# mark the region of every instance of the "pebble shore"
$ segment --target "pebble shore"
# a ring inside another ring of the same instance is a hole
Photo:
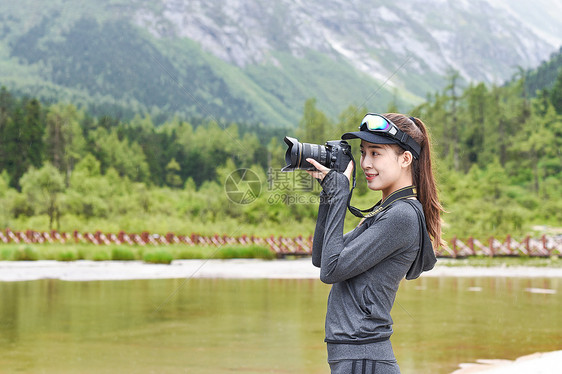
[[[312,265],[310,257],[293,260],[269,260],[246,259],[220,260],[175,260],[170,265],[148,264],[138,261],[90,261],[84,260],[68,262],[50,261],[0,261],[0,281],[25,281],[43,279],[57,279],[69,281],[118,280],[145,279],[186,278],[267,278],[290,279],[318,279],[320,270]],[[517,266],[509,267],[466,267],[439,265],[432,270],[423,274],[424,277],[562,277],[562,268],[530,267]]]

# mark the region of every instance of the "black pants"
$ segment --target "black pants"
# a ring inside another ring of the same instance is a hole
[[[400,370],[396,361],[377,361],[364,359],[362,360],[343,360],[331,363],[330,364],[331,374],[400,374]]]

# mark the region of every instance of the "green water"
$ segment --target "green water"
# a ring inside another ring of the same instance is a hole
[[[240,280],[182,279],[87,282],[69,282],[50,280],[26,282],[0,283],[0,373],[327,373],[323,328],[326,299],[330,288],[317,280]],[[514,358],[535,352],[562,349],[562,279],[476,278],[449,278],[426,278],[402,283],[393,312],[395,331],[392,341],[403,374],[449,374],[462,362],[472,362],[481,358]],[[531,293],[527,289],[548,289],[557,293]]]

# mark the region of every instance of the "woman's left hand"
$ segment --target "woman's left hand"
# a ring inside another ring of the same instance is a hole
[[[322,181],[331,169],[330,169],[311,158],[307,158],[306,161],[313,165],[317,170],[306,170],[307,173],[318,180]],[[351,181],[351,176],[353,169],[353,161],[350,161],[344,173],[348,180]]]

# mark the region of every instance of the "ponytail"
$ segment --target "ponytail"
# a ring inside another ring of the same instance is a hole
[[[423,208],[428,232],[432,239],[434,248],[436,248],[444,244],[441,237],[441,212],[443,212],[443,208],[439,201],[436,183],[432,168],[431,157],[431,145],[428,132],[425,125],[420,119],[412,117],[407,117],[400,114],[390,113],[384,115],[395,123],[401,130],[405,132],[417,142],[421,147],[421,151],[418,159],[413,159],[412,170],[412,178],[417,189],[418,198]]]

